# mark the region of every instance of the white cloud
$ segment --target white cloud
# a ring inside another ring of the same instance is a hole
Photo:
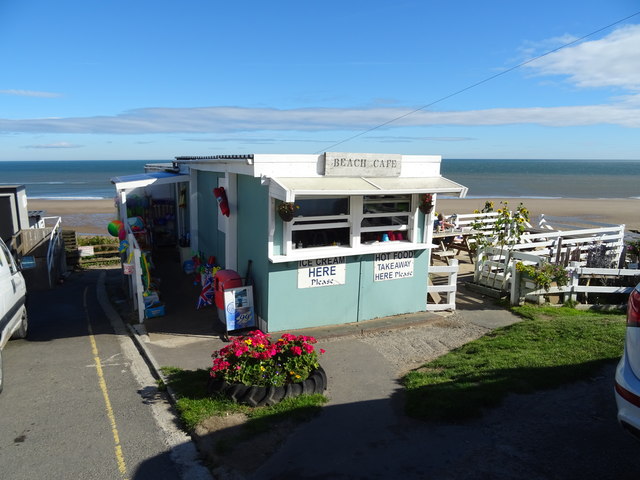
[[[567,75],[569,81],[579,87],[613,87],[631,90],[636,92],[640,90],[640,25],[627,25],[616,30],[601,39],[583,42],[566,48],[525,65],[529,68],[533,69],[540,75]]]
[[[389,122],[404,115],[404,117],[384,127],[448,125],[493,125],[536,124],[546,126],[581,126],[607,124],[640,129],[640,95],[621,97],[611,104],[559,107],[503,108],[462,111],[442,111],[434,112],[423,110],[406,115],[412,109],[392,108],[306,108],[284,110],[271,108],[215,107],[183,108],[152,108],[135,110],[116,116],[32,119],[0,119],[0,132],[78,134],[154,134],[181,133],[202,134],[259,131],[323,131],[366,130]]]
[[[412,136],[377,136],[367,136],[366,138],[371,140],[378,141],[384,143],[411,143],[417,141],[451,142],[462,142],[473,141],[477,139],[470,137],[434,137]]]
[[[39,98],[55,98],[63,96],[58,93],[23,90],[8,89],[6,90],[0,90],[0,94],[16,96],[41,97]]]
[[[80,145],[72,144],[68,142],[57,142],[49,144],[43,144],[27,145],[22,148],[45,149],[61,149],[74,148],[78,148],[83,147]]]

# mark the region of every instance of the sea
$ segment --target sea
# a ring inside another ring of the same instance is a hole
[[[468,198],[640,198],[640,160],[562,160],[448,159],[444,158],[441,165],[441,172],[443,176],[468,187]],[[142,173],[146,163],[170,163],[172,160],[117,160],[75,161],[0,161],[0,185],[25,185],[28,198],[65,200],[102,199],[113,198],[116,193],[110,179],[119,176]]]

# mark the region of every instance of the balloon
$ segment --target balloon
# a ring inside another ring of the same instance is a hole
[[[125,228],[121,228],[118,233],[118,236],[119,240],[125,240],[127,234]]]
[[[118,220],[115,220],[109,223],[107,228],[110,235],[115,236],[113,237],[118,237],[120,231],[124,226],[122,222]]]

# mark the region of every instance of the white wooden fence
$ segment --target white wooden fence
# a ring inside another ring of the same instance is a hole
[[[457,279],[458,273],[458,260],[452,259],[450,265],[444,266],[429,266],[428,292],[426,310],[430,311],[455,310],[456,306]],[[441,294],[444,294],[446,301],[441,303]],[[433,301],[433,303],[428,302],[430,297]],[[440,277],[437,279],[431,276],[432,275]],[[433,280],[437,281],[434,285]],[[444,276],[444,284],[442,281]]]
[[[473,223],[477,226],[476,230],[484,230],[493,231],[496,219],[501,215],[497,212],[488,212],[486,213],[456,214],[455,215],[455,223],[458,228],[466,228],[471,229]]]
[[[624,225],[589,229],[555,231],[523,235],[520,239],[520,243],[499,248],[493,247],[481,249],[477,252],[477,258],[474,276],[475,283],[505,290],[507,286],[513,261],[513,255],[517,253],[528,253],[552,262],[563,260],[567,263],[571,260],[584,262],[594,247],[603,247],[611,260],[612,266],[618,266],[624,245]],[[533,264],[538,262],[532,259]],[[525,257],[516,257],[520,259]]]
[[[526,299],[534,299],[539,303],[550,295],[562,295],[562,301],[577,301],[580,294],[582,298],[582,307],[587,307],[595,305],[617,305],[621,303],[607,300],[607,296],[613,294],[629,294],[640,280],[640,270],[634,269],[610,268],[596,268],[586,267],[584,261],[573,261],[567,268],[570,278],[569,284],[565,286],[552,286],[547,290],[531,285],[525,289],[526,282],[522,277],[521,273],[516,270],[516,263],[521,262],[528,264],[541,264],[550,258],[539,255],[538,251],[530,252],[502,250],[497,248],[488,248],[479,253],[474,274],[474,283],[482,287],[495,291],[497,295],[509,295],[511,305],[519,305]],[[599,296],[596,303],[587,300],[595,295]],[[617,285],[612,285],[614,278]]]
[[[12,237],[10,245],[15,250],[18,257],[29,255],[46,258],[47,281],[49,288],[53,287],[57,278],[62,274],[66,272],[66,261],[64,253],[64,246],[61,234],[62,229],[61,224],[61,217],[43,217],[37,226],[21,230]],[[46,246],[46,257],[42,253]],[[53,226],[46,226],[47,223],[53,223]]]
[[[561,295],[561,303],[568,301],[577,302],[579,294],[584,294],[584,300],[576,308],[589,308],[597,305],[602,307],[611,306],[619,307],[626,302],[606,300],[613,294],[620,294],[629,295],[640,280],[640,270],[634,269],[621,269],[591,268],[579,266],[568,267],[570,278],[569,284],[565,286],[553,286],[548,289],[531,287],[525,288],[526,281],[522,278],[521,273],[514,270],[512,274],[513,281],[510,293],[510,304],[515,305],[522,304],[526,299],[533,300],[537,303],[544,303],[544,298],[550,296]],[[597,295],[597,302],[589,302],[588,299],[591,294]],[[606,285],[614,281],[620,285]]]

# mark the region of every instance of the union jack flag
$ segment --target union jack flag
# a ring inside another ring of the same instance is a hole
[[[212,304],[212,301],[214,293],[212,282],[213,277],[210,274],[205,277],[204,285],[198,299],[197,309],[207,306]]]

